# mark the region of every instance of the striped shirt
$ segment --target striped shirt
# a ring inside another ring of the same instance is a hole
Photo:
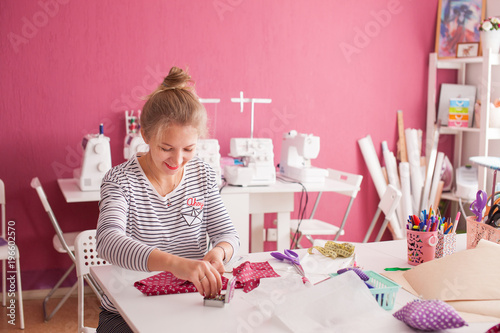
[[[105,175],[101,187],[101,200],[99,204],[100,213],[97,228],[97,251],[101,257],[112,263],[131,270],[148,271],[147,264],[149,255],[155,248],[185,258],[202,259],[208,250],[207,234],[212,245],[222,242],[228,242],[237,253],[239,246],[239,238],[221,199],[213,169],[206,163],[195,157],[185,165],[183,176],[178,186],[164,197],[159,194],[147,178],[138,161],[136,155],[128,161],[113,168]],[[115,306],[104,296],[102,306],[109,311],[116,312]]]

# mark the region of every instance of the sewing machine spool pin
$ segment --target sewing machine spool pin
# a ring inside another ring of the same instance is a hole
[[[243,166],[228,165],[224,169],[224,175],[229,185],[242,186],[260,186],[274,184],[276,181],[276,169],[274,165],[274,156],[272,139],[268,138],[253,138],[254,126],[254,119],[255,103],[271,103],[272,99],[254,98],[244,98],[241,90],[239,98],[232,98],[231,102],[240,103],[240,112],[243,112],[244,103],[251,103],[251,129],[250,138],[232,138],[230,142],[230,156],[236,159],[241,159]]]

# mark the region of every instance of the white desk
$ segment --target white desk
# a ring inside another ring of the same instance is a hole
[[[278,179],[275,184],[267,186],[244,187],[226,186],[221,189],[221,197],[240,237],[240,254],[245,254],[250,252],[263,252],[264,213],[277,213],[277,249],[282,250],[290,247],[290,215],[294,210],[294,193],[303,191],[299,184],[282,182]],[[95,201],[100,201],[100,191],[81,192],[75,179],[57,179],[59,186],[65,198],[68,203]],[[315,184],[304,184],[308,192],[333,192],[344,195],[349,196],[355,191],[359,191],[354,186],[327,178],[325,183]],[[350,204],[344,216],[345,221],[349,212]],[[250,215],[252,219],[251,225],[248,219]],[[251,235],[251,248],[250,245],[250,233]]]
[[[100,200],[100,191],[81,191],[79,187],[76,179],[57,179],[58,184],[64,196],[67,203],[89,202],[98,201]]]
[[[247,332],[250,326],[251,332],[289,332],[285,327],[278,325],[272,321],[265,321],[256,326],[252,325],[258,317],[258,310],[245,300],[245,295],[242,290],[236,290],[234,300],[223,308],[204,307],[202,297],[197,293],[156,296],[145,296],[133,286],[134,282],[156,274],[130,271],[111,265],[90,268],[91,273],[118,309],[124,318],[135,331],[142,332],[157,332],[167,330],[174,332],[178,331],[195,332],[207,331],[230,332]],[[384,267],[411,267],[406,262],[406,240],[393,241],[377,243],[356,244],[356,251],[357,260],[364,268],[378,272],[382,272]],[[470,323],[468,327],[450,330],[448,332],[483,332],[496,323]],[[415,297],[401,288],[397,295],[393,313]],[[265,261],[271,259],[269,253],[253,253],[244,258],[253,261]],[[465,237],[458,237],[458,249],[465,249]],[[281,276],[281,271],[276,270]],[[404,250],[401,254],[400,248]]]

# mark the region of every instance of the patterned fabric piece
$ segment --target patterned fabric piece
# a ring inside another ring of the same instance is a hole
[[[486,333],[496,333],[500,332],[500,323],[494,326],[489,329],[488,330]]]
[[[275,277],[280,277],[273,269],[271,265],[267,262],[252,263],[247,261],[237,267],[233,269],[233,274],[236,278],[236,288],[243,288],[244,292],[247,293],[256,288],[260,283],[260,278]]]
[[[189,281],[179,279],[169,272],[163,272],[158,274],[136,282],[135,282],[133,286],[148,296],[171,294],[187,293],[192,292],[197,292],[197,290],[193,283]],[[224,291],[227,287],[228,279],[222,276],[222,288]]]
[[[402,321],[408,325],[414,328],[427,331],[431,331],[443,329],[457,328],[468,325],[460,316],[453,307],[440,300],[416,300],[409,303],[392,315],[396,318]]]
[[[456,250],[456,233],[454,233],[444,234],[438,233],[438,242],[436,246],[436,250],[435,257],[437,258],[441,258],[445,256],[453,254]]]

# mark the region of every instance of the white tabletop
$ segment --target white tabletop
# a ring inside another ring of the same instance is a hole
[[[156,272],[137,272],[110,265],[111,266],[91,267],[91,273],[133,329],[139,332],[175,331],[197,332],[206,331],[229,332],[243,331],[254,328],[248,324],[257,319],[259,314],[252,302],[248,299],[252,293],[245,294],[242,290],[236,290],[234,300],[222,308],[205,307],[201,296],[197,293],[156,296],[145,296],[133,286],[134,282],[158,273]],[[356,261],[365,269],[380,272],[387,267],[411,267],[406,260],[406,240],[398,240],[378,243],[356,244]],[[255,331],[262,332],[289,332],[287,328],[278,322],[268,321],[260,325]],[[467,327],[452,330],[448,332],[472,332],[485,331],[495,323],[472,323]],[[402,289],[397,294],[393,312],[400,308],[416,297]],[[241,258],[235,265],[247,260],[258,262],[272,259],[269,253],[252,253]],[[465,249],[465,235],[460,235],[457,239],[457,250]],[[278,274],[282,275],[281,266],[276,267],[273,262],[273,267]],[[305,250],[298,250],[301,257],[305,255]]]
[[[302,190],[302,186],[297,183],[288,182],[279,176],[275,184],[264,186],[251,186],[245,187],[228,185],[223,187],[221,193],[225,194],[254,193],[288,193],[299,192]],[[71,178],[65,179],[56,179],[65,198],[68,203],[98,201],[100,200],[100,191],[81,191],[78,185],[77,179]],[[350,196],[353,191],[356,190],[354,186],[327,178],[324,183],[305,183],[304,185],[309,192],[314,192],[329,191]]]
[[[100,201],[100,191],[81,191],[79,185],[78,187],[77,179],[71,178],[66,179],[57,179],[58,184],[65,198],[68,203],[85,202]]]

